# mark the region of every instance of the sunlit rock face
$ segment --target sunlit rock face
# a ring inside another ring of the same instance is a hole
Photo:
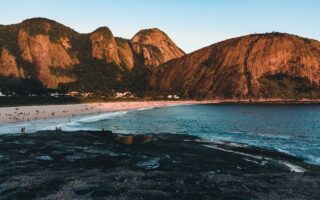
[[[105,27],[103,27],[98,29],[91,34],[90,38],[92,45],[92,57],[102,60],[103,60],[107,63],[113,63],[119,65],[120,63],[116,41],[112,33],[109,28]]]
[[[21,57],[26,61],[35,65],[39,73],[39,78],[44,85],[49,88],[54,88],[58,86],[58,84],[63,83],[71,82],[73,80],[65,76],[58,76],[52,73],[52,68],[60,68],[65,69],[72,68],[72,66],[79,63],[78,58],[71,56],[67,50],[67,48],[71,48],[70,44],[67,43],[67,38],[61,39],[61,44],[60,42],[56,43],[51,41],[48,35],[38,34],[34,36],[30,36],[29,34],[22,30],[20,30],[18,36],[18,42],[21,53]]]
[[[173,59],[179,58],[184,55],[184,52],[179,48],[174,43],[165,33],[158,29],[149,29],[145,30],[140,30],[131,40],[133,50],[136,54],[137,62],[143,65],[148,66],[157,66]]]
[[[274,33],[268,34],[258,34],[241,37],[224,41],[199,50],[183,57],[164,64],[155,69],[150,79],[150,85],[153,89],[165,92],[177,92],[189,96],[207,98],[277,98],[299,98],[300,94],[310,95],[319,93],[320,75],[320,42],[288,34]]]
[[[3,48],[1,51],[0,58],[0,76],[7,77],[15,77],[24,78],[24,74],[23,70],[18,68],[16,61],[14,56],[10,54],[10,53],[7,49]]]
[[[98,29],[91,34],[90,38],[92,45],[92,56],[97,59],[103,60],[108,63],[114,63],[121,66],[131,69],[135,66],[148,66],[155,67],[168,61],[183,56],[184,52],[176,46],[172,40],[163,32],[157,29],[151,29],[139,31],[131,40],[120,38],[115,38],[112,33],[108,28],[104,27]]]
[[[184,54],[171,40],[166,34],[157,29],[144,30],[135,35],[132,40],[114,37],[110,29],[106,27],[102,27],[88,34],[81,34],[68,27],[55,21],[43,18],[32,18],[24,21],[19,24],[9,25],[0,25],[0,76],[5,77],[9,76],[20,79],[34,79],[39,80],[44,87],[55,89],[63,85],[73,84],[77,85],[79,77],[93,77],[92,73],[96,73],[100,75],[100,80],[118,80],[119,73],[124,73],[127,77],[134,67],[155,67],[168,61],[180,57]],[[94,70],[97,69],[110,69],[107,74]],[[102,79],[101,76],[107,76]]]
[[[135,64],[134,61],[134,56],[132,50],[130,46],[130,41],[126,39],[120,38],[116,38],[116,40],[118,52],[120,63],[120,65],[125,67],[129,69],[131,69],[133,68]]]

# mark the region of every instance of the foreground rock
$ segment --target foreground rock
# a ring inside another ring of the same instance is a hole
[[[320,167],[306,164],[301,161],[286,155],[238,145],[218,142],[208,142],[192,136],[164,134],[124,138],[125,136],[103,132],[44,132],[28,135],[5,135],[0,137],[0,198],[5,199],[143,199],[301,199],[316,199],[320,194]],[[123,142],[128,140],[137,142]]]

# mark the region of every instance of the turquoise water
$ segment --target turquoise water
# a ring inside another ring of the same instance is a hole
[[[305,159],[307,162],[320,165],[320,105],[190,105],[188,106],[173,106],[169,107],[116,112],[92,116],[88,116],[76,118],[69,123],[65,118],[50,120],[44,120],[36,122],[29,122],[18,125],[11,124],[0,127],[0,133],[6,133],[13,132],[20,126],[25,126],[30,131],[34,131],[46,129],[52,129],[56,126],[60,126],[65,130],[73,131],[76,130],[101,130],[102,128],[120,133],[168,133],[189,134],[199,136],[206,139],[210,139],[242,143],[275,150]]]

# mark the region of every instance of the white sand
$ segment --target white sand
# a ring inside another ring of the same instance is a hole
[[[10,107],[6,107],[0,108],[0,123],[7,123],[12,122],[27,121],[41,119],[45,119],[59,117],[77,116],[81,115],[96,114],[118,111],[136,109],[152,107],[160,107],[172,105],[197,104],[205,103],[206,102],[192,101],[143,101],[139,102],[121,102],[99,103],[76,104],[60,105],[31,106]]]

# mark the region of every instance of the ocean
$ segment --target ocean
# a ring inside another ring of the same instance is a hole
[[[18,133],[22,127],[26,127],[26,131],[30,133],[42,130],[53,130],[57,127],[61,127],[63,131],[89,130],[110,130],[114,132],[127,134],[156,133],[163,133],[186,134],[195,135],[207,140],[218,140],[237,143],[259,147],[280,152],[304,159],[308,163],[320,165],[320,105],[217,105],[209,104],[207,105],[193,105],[171,106],[159,108],[147,108],[136,110],[122,111],[97,115],[74,117],[69,123],[69,118],[61,118],[5,124],[0,125],[0,134],[14,133]]]

